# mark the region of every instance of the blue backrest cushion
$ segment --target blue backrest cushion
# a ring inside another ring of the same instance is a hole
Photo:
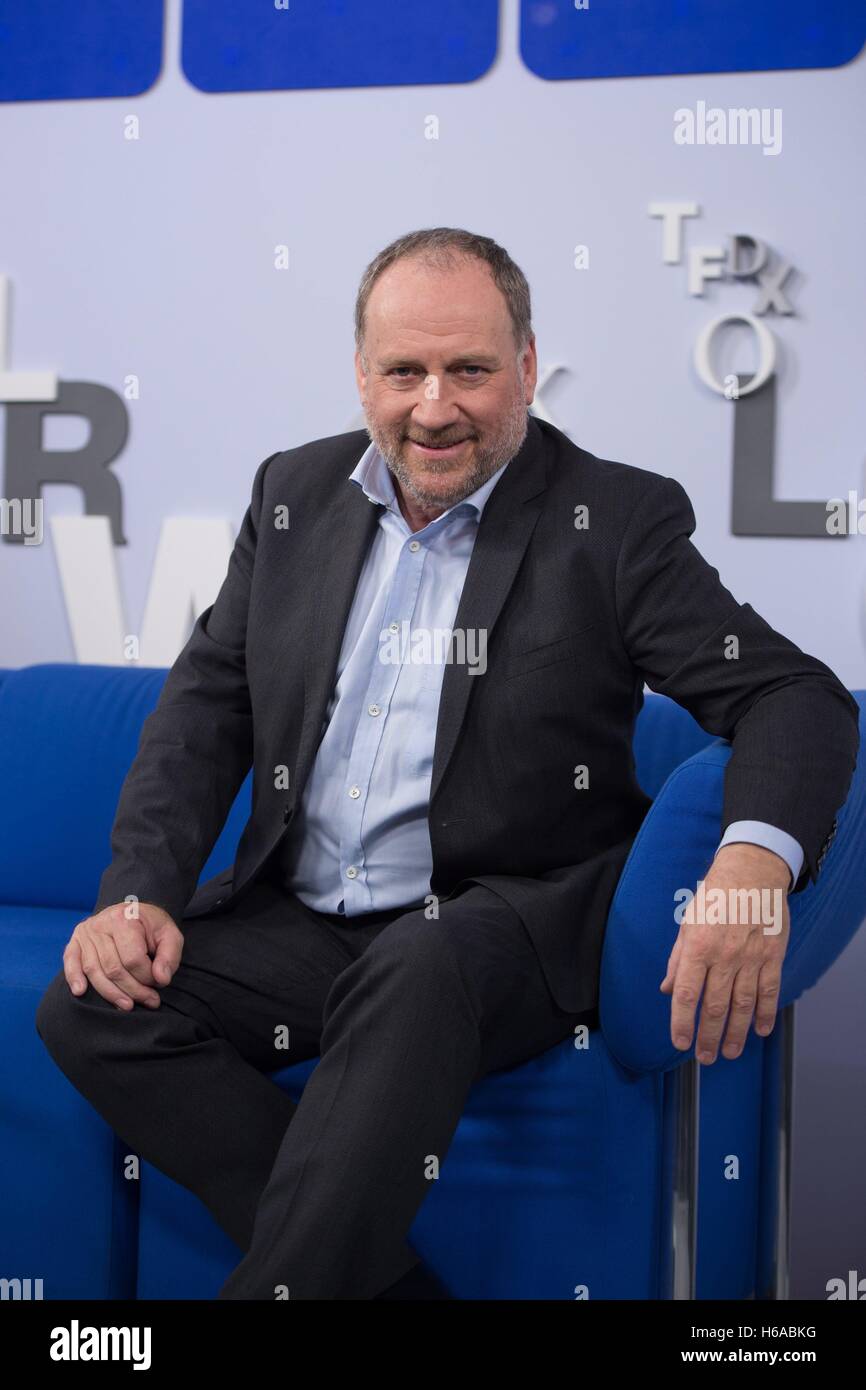
[[[653,692],[644,694],[644,702],[637,718],[633,740],[633,749],[638,783],[649,798],[654,798],[675,768],[701,749],[714,741],[714,736],[706,732],[687,710],[668,697]]]
[[[0,902],[91,909],[97,897],[100,876],[110,860],[110,834],[122,783],[136,752],[142,724],[156,704],[167,673],[164,668],[134,668],[64,663],[47,663],[1,673],[0,692]],[[231,865],[239,836],[249,813],[251,777],[247,778],[203,871],[203,879]]]

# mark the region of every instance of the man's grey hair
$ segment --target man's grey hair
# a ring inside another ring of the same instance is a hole
[[[370,293],[381,274],[399,259],[415,257],[434,269],[449,270],[457,268],[461,260],[474,258],[487,264],[493,279],[507,302],[518,358],[525,352],[532,334],[530,289],[525,275],[504,249],[490,238],[458,228],[440,227],[415,231],[401,236],[380,251],[365,269],[360,283],[355,306],[355,343],[366,372],[366,358],[364,348],[365,314]]]

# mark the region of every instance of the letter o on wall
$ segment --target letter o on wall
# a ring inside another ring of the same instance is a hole
[[[764,385],[774,370],[776,354],[775,341],[768,327],[754,316],[747,313],[720,315],[708,323],[701,331],[696,342],[694,352],[694,364],[699,377],[712,391],[725,395],[725,386],[713,374],[710,358],[710,352],[713,338],[717,330],[723,325],[739,322],[747,323],[755,333],[759,351],[758,369],[747,384],[740,388],[740,396],[752,393]]]

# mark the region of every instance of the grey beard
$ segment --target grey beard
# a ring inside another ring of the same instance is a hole
[[[390,472],[395,476],[404,492],[419,506],[449,508],[474,492],[516,455],[525,440],[527,429],[527,412],[525,407],[520,414],[511,418],[504,434],[490,446],[477,451],[471,472],[460,484],[453,494],[431,494],[418,487],[411,470],[407,468],[399,449],[395,450],[374,440]],[[440,471],[448,471],[447,463]]]

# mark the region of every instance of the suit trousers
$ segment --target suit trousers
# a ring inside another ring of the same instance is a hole
[[[518,914],[492,891],[475,883],[440,904],[438,918],[427,918],[423,904],[352,918],[314,912],[274,879],[253,884],[230,910],[179,922],[184,938],[182,961],[155,1010],[138,1004],[123,1013],[89,986],[80,998],[73,995],[60,971],[37,1007],[36,1030],[60,1069],[131,1149],[198,1196],[244,1255],[217,1296],[222,1299],[372,1299],[420,1262],[407,1237],[438,1165],[442,1165],[472,1084],[492,1071],[513,1067],[564,1040],[580,1022],[597,1027],[597,1015],[561,1011],[548,990],[534,947]],[[312,1056],[319,1058],[296,1105],[268,1075]]]

